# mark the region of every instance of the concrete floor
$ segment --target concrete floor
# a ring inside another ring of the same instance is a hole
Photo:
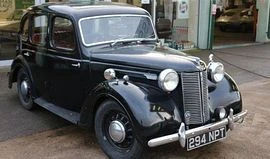
[[[36,133],[58,128],[66,126],[70,124],[70,123],[59,117],[39,107],[33,111],[26,111],[20,104],[17,95],[16,83],[11,90],[7,88],[7,82],[8,82],[6,70],[2,68],[0,71],[0,118],[1,116],[0,125],[0,142],[13,138],[30,135]],[[1,159],[1,153],[0,156]]]
[[[237,30],[230,30],[222,32],[219,28],[215,28],[214,33],[214,40],[213,44],[215,48],[216,47],[227,45],[243,44],[250,43],[254,43],[255,41],[253,37],[253,33],[251,32],[244,32],[244,33]]]

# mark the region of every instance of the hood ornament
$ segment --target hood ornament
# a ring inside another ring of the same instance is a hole
[[[214,56],[215,55],[211,54],[209,56],[209,63],[212,62],[213,62],[213,58]]]
[[[187,57],[191,58],[192,61],[198,63],[196,64],[200,64],[200,60],[201,61],[199,57],[193,56],[189,56]]]
[[[205,70],[206,66],[204,62],[202,61],[201,60],[199,57],[192,56],[192,57],[197,64],[198,64],[197,67],[198,69],[202,71]]]
[[[195,60],[197,64],[200,64],[200,58],[198,57],[194,57]]]

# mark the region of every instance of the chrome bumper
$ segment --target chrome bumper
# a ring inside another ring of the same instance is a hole
[[[161,145],[167,144],[172,142],[179,141],[181,146],[184,148],[186,145],[186,139],[190,137],[194,136],[217,129],[224,126],[228,126],[229,129],[232,130],[234,129],[234,126],[237,121],[242,122],[247,114],[247,110],[237,114],[233,115],[233,109],[230,109],[230,113],[228,117],[218,122],[208,124],[208,125],[203,126],[188,130],[185,130],[185,124],[183,123],[181,123],[178,133],[173,134],[156,138],[152,139],[148,141],[148,146],[151,147],[155,147]]]

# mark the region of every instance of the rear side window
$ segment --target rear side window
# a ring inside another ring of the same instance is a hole
[[[29,28],[29,21],[27,18],[24,22],[22,32],[22,40],[27,41],[28,40]]]
[[[69,19],[61,17],[55,17],[53,21],[52,39],[52,43],[54,48],[64,49],[67,50],[73,50],[75,49],[75,45],[74,30],[72,22]]]
[[[31,35],[31,39],[32,43],[39,45],[43,45],[45,44],[45,40],[47,36],[47,29],[48,23],[48,19],[46,15],[37,15],[33,17],[32,22]]]

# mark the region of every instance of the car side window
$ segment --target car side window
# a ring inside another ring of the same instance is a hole
[[[33,16],[31,28],[31,40],[33,44],[42,45],[44,45],[46,41],[47,34],[48,20],[47,16],[45,15],[37,15]]]
[[[75,46],[74,30],[72,22],[69,19],[61,17],[55,17],[53,21],[52,39],[52,44],[54,48],[56,48],[68,50],[74,50],[76,45]]]
[[[23,41],[27,41],[28,40],[29,28],[29,21],[27,18],[24,22],[24,23],[22,31],[22,39]]]

